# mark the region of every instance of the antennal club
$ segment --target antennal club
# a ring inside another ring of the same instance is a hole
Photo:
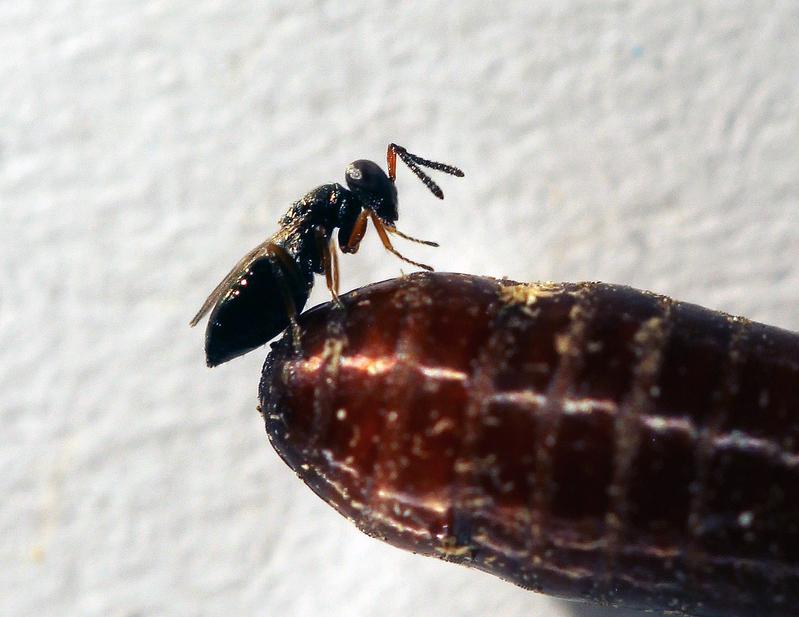
[[[463,177],[464,173],[459,168],[443,163],[428,160],[408,152],[404,147],[392,143],[388,146],[387,159],[390,180],[394,181],[396,173],[396,157],[398,156],[409,168],[425,185],[434,195],[440,199],[444,198],[443,192],[440,188],[419,166],[430,168],[458,177]]]

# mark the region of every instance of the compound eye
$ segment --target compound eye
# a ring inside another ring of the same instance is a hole
[[[352,181],[356,182],[362,180],[363,174],[359,166],[355,163],[351,163],[347,168],[345,173],[347,177],[348,181]]]
[[[347,168],[345,173],[347,184],[351,189],[372,192],[378,192],[384,190],[389,182],[388,178],[385,173],[376,163],[366,160],[358,160],[351,163]]]

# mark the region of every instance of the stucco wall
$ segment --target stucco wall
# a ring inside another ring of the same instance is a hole
[[[789,328],[799,328],[799,14],[796,2],[592,2],[378,2],[14,0],[0,3],[0,529],[0,613],[7,615],[244,615],[515,616],[610,615],[533,595],[484,574],[396,551],[362,535],[309,492],[278,459],[266,440],[254,399],[264,350],[209,371],[202,360],[202,331],[186,324],[205,296],[241,254],[275,230],[275,221],[291,202],[318,184],[342,180],[344,165],[356,158],[382,159],[388,141],[466,169],[465,179],[442,178],[446,201],[435,201],[405,168],[400,170],[401,230],[442,242],[440,250],[408,245],[406,252],[441,269],[526,279],[601,280],[638,286]],[[372,232],[358,255],[342,257],[343,289],[397,275],[404,265],[383,252]],[[310,304],[327,299],[320,283]]]

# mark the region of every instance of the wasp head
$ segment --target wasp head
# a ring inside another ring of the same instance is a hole
[[[364,206],[370,209],[383,221],[393,225],[398,217],[398,200],[396,186],[380,166],[370,160],[358,160],[351,163],[347,168],[345,174],[347,184],[350,190],[357,196]]]

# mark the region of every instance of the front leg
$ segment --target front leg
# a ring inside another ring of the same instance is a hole
[[[342,227],[339,234],[339,244],[342,252],[352,254],[356,253],[365,234],[366,233],[370,210],[362,209],[349,230]],[[342,238],[343,234],[346,237]]]
[[[434,270],[431,266],[418,262],[412,260],[399,253],[393,246],[388,235],[387,228],[385,225],[376,214],[370,210],[364,210],[371,218],[374,226],[385,249],[404,261],[418,267],[428,271],[432,271]],[[428,241],[418,241],[424,244],[428,244]]]

